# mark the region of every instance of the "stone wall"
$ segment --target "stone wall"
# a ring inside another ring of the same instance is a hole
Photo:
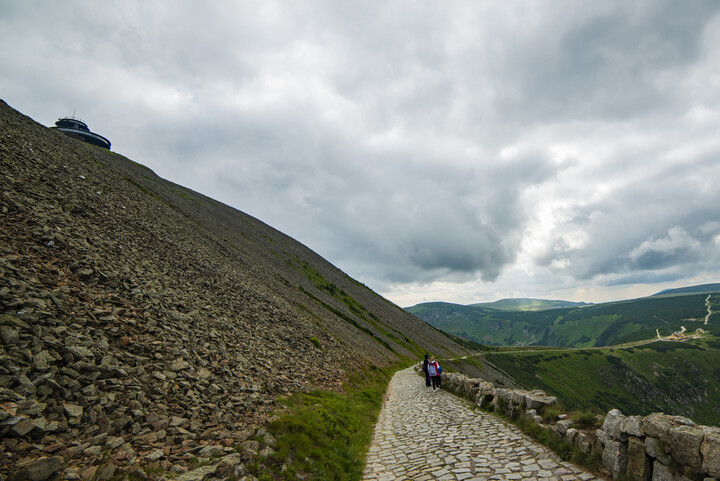
[[[570,441],[581,451],[588,454],[594,451],[601,451],[603,465],[615,479],[630,479],[640,481],[659,481],[712,480],[720,477],[720,428],[697,425],[688,418],[657,413],[646,416],[626,416],[616,409],[611,410],[605,418],[601,428],[593,430],[580,430],[573,427],[573,420],[566,414],[560,414],[551,422],[544,421],[542,414],[549,409],[558,407],[557,399],[538,390],[530,391],[499,388],[484,380],[471,378],[459,373],[442,373],[442,387],[446,390],[469,399],[482,408],[507,414],[514,418],[523,418],[537,423],[544,429],[551,430]]]
[[[646,416],[624,416],[619,410],[615,409],[609,412],[601,429],[597,430],[597,436],[604,446],[603,463],[611,472],[615,480],[625,474],[635,480],[651,480],[655,481],[716,478],[720,477],[720,428],[697,425],[688,418],[657,413]]]

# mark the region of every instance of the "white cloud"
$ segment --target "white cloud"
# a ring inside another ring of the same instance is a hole
[[[669,264],[676,264],[681,258],[682,260],[689,259],[694,260],[699,258],[701,243],[692,237],[682,227],[672,227],[668,231],[666,236],[660,238],[643,241],[639,246],[633,249],[628,256],[630,261],[639,267],[647,269],[654,269],[665,266]]]

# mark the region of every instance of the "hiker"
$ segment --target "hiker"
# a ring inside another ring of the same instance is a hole
[[[438,362],[437,362],[433,356],[428,363],[428,373],[431,379],[432,383],[433,390],[441,387],[441,377],[442,369]]]
[[[422,369],[425,375],[426,388],[431,386],[431,381],[430,376],[428,372],[429,356],[429,354],[425,354]]]

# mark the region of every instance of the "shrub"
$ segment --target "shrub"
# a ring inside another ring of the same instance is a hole
[[[550,407],[546,407],[543,411],[541,415],[545,422],[551,422],[557,420],[558,416],[563,412],[561,406],[554,406]]]
[[[596,414],[589,411],[584,411],[582,412],[575,413],[572,417],[574,423],[574,427],[582,429],[595,429],[600,427],[599,420]]]

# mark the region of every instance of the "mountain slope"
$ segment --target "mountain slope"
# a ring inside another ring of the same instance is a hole
[[[667,289],[653,295],[656,296],[681,295],[702,293],[707,294],[720,292],[720,283],[714,283],[710,284],[706,284],[700,285],[681,288],[671,289]]]
[[[671,295],[654,296],[626,301],[536,311],[504,310],[475,305],[465,306],[443,303],[433,303],[419,304],[406,310],[438,328],[483,344],[496,345],[541,345],[563,347],[580,347],[607,346],[657,337],[658,331],[665,336],[681,329],[683,325],[692,330],[702,326],[710,330],[717,329],[717,321],[704,325],[709,302],[713,313],[710,319],[718,319],[717,308],[712,306],[720,304],[720,294],[708,294],[704,288],[702,294],[691,290]]]
[[[418,358],[426,351],[448,358],[468,353],[467,349],[352,279],[306,247],[256,219],[205,196],[162,179],[147,168],[117,154],[74,140],[40,125],[0,102],[0,357],[0,435],[4,450],[17,457],[0,459],[0,471],[22,458],[43,455],[38,445],[55,446],[52,454],[71,464],[95,465],[106,456],[104,443],[112,442],[116,462],[184,464],[204,448],[227,450],[232,443],[246,439],[254,427],[264,425],[278,396],[318,386],[339,389],[350,374],[372,365],[388,366]]]

